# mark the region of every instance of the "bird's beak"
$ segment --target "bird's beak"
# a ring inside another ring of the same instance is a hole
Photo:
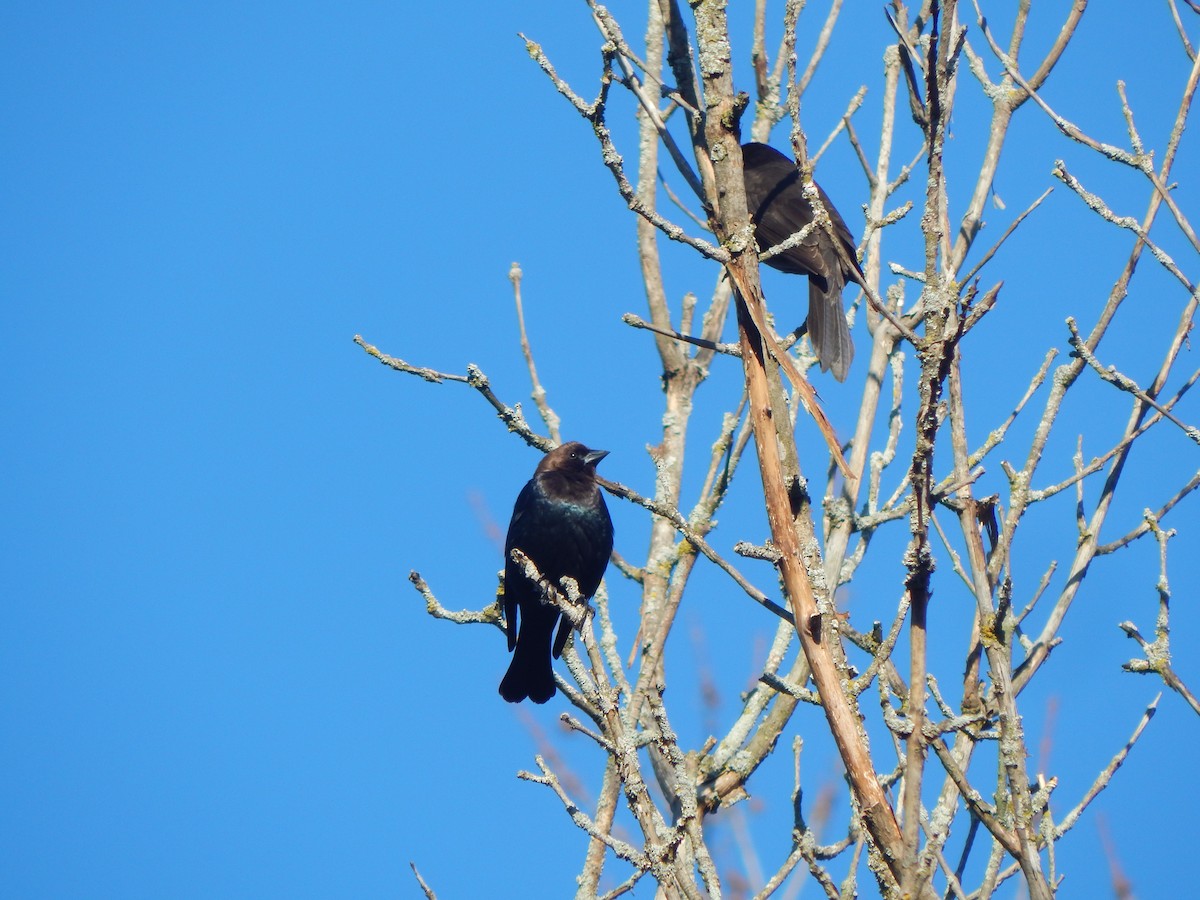
[[[584,462],[589,466],[594,467],[604,458],[610,453],[606,450],[593,450],[584,456]]]

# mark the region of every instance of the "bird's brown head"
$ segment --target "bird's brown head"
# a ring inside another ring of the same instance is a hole
[[[537,466],[536,474],[544,474],[550,472],[557,472],[566,476],[594,478],[597,464],[609,453],[604,450],[592,450],[581,443],[573,441],[563,444],[546,454]]]

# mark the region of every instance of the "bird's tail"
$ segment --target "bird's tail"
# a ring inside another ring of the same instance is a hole
[[[547,702],[556,692],[550,654],[545,646],[534,646],[528,635],[522,635],[523,639],[518,639],[511,663],[499,686],[499,692],[506,701],[516,703],[528,698],[539,704]]]
[[[841,382],[846,379],[854,354],[854,350],[843,308],[842,291],[844,282],[839,270],[835,276],[826,280],[824,290],[816,277],[809,278],[810,299],[807,323],[807,330],[822,371],[831,371],[836,380]]]

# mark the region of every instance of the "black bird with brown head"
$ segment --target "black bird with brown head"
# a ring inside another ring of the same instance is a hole
[[[809,279],[809,303],[807,330],[822,371],[830,370],[838,381],[845,381],[853,356],[853,346],[843,310],[842,289],[847,282],[863,283],[863,273],[857,262],[853,236],[828,197],[818,185],[817,191],[845,255],[845,262],[825,228],[816,228],[800,243],[766,260],[765,264],[785,273],[807,275]],[[742,144],[744,183],[749,214],[755,228],[755,238],[761,252],[781,243],[813,221],[814,209],[804,194],[799,170],[791,159],[765,143]]]
[[[590,449],[577,441],[564,444],[545,455],[516,500],[505,547],[504,606],[508,649],[515,654],[498,690],[505,700],[516,703],[527,697],[537,703],[546,703],[556,692],[550,655],[560,657],[570,631],[570,622],[564,616],[551,646],[551,638],[561,613],[546,597],[542,586],[530,579],[510,555],[514,548],[521,550],[547,582],[558,588],[564,576],[575,580],[581,598],[591,598],[599,586],[614,544],[611,518],[596,480],[596,466],[608,452]]]

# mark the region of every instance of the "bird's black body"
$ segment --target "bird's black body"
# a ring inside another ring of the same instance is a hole
[[[863,274],[857,263],[853,236],[825,193],[818,185],[817,191],[845,253],[845,263],[825,228],[816,228],[799,244],[766,260],[765,264],[785,273],[807,275],[809,279],[808,332],[822,370],[831,370],[839,382],[845,379],[853,356],[853,348],[843,309],[842,290],[848,280],[863,285]],[[766,144],[748,143],[742,146],[744,179],[748,210],[755,227],[755,237],[761,252],[781,243],[813,221],[814,211],[804,194],[799,171],[791,159]]]
[[[561,613],[552,603],[543,602],[544,589],[526,576],[522,568],[511,559],[511,551],[517,547],[533,562],[543,577],[557,588],[563,576],[574,579],[583,598],[590,598],[598,588],[613,547],[613,525],[596,480],[596,466],[607,451],[593,451],[576,441],[562,445],[545,456],[518,496],[509,527],[505,549],[504,605],[508,648],[515,654],[498,690],[508,702],[519,702],[527,697],[538,703],[544,703],[556,693],[550,657],[559,658],[570,632],[570,622],[564,617],[551,647],[551,638]]]

